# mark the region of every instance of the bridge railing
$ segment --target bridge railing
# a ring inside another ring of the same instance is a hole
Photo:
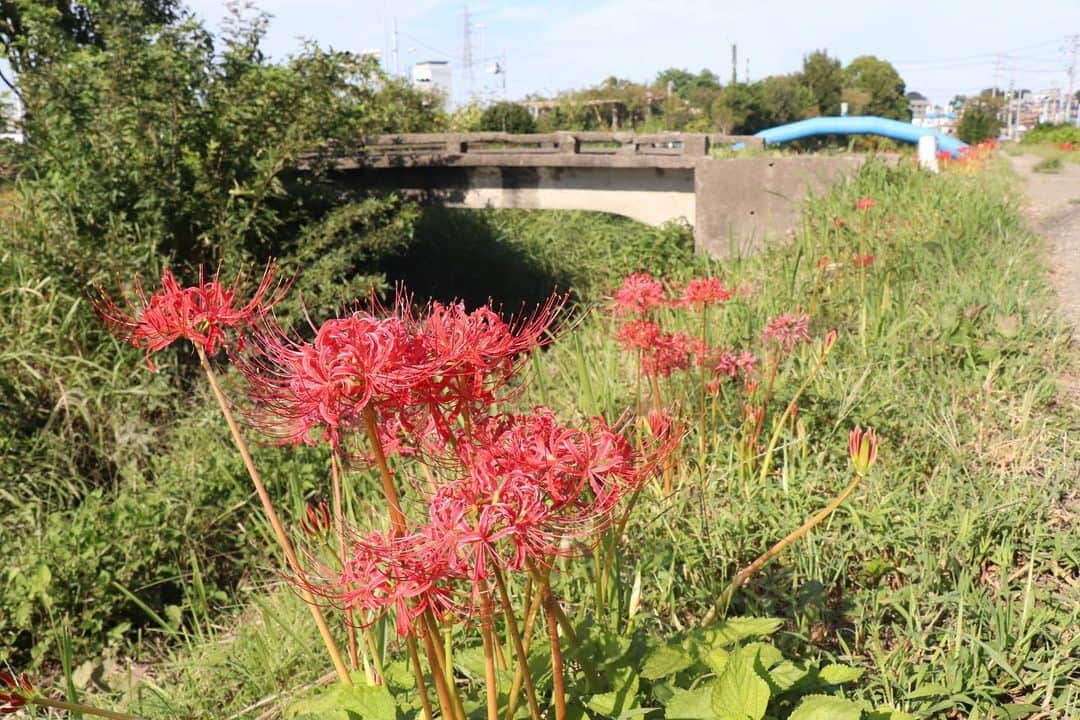
[[[744,143],[749,147],[763,147],[762,139],[749,136],[742,136],[696,133],[667,133],[639,134],[623,132],[561,132],[545,134],[517,134],[498,132],[477,132],[473,133],[434,133],[383,135],[363,139],[358,149],[364,154],[379,156],[456,155],[534,154],[607,155],[690,157],[709,157],[712,148]]]

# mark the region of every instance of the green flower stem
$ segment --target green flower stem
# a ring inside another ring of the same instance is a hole
[[[331,466],[334,521],[339,543],[338,552],[343,569],[347,563],[347,553],[344,521],[343,492],[341,478],[341,470],[337,448],[331,448]],[[356,630],[353,620],[353,612],[352,608],[346,608],[345,612],[351,670],[355,671],[359,666]],[[370,684],[374,684],[374,679],[365,649],[363,661],[364,673]]]
[[[754,574],[791,544],[803,536],[829,516],[833,512],[851,495],[865,476],[857,474],[845,489],[824,508],[791,533],[776,543],[744,569],[738,573],[702,620],[702,625],[710,623],[720,612],[725,612],[735,592]]]
[[[400,497],[396,489],[378,433],[378,420],[373,409],[369,406],[365,407],[362,413],[368,435],[371,442],[377,466],[379,470],[384,495],[389,507],[391,523],[395,535],[400,537],[406,533],[406,520],[401,508]]]
[[[799,387],[779,419],[775,422],[774,429],[762,461],[761,469],[759,478],[762,486],[766,481],[777,442],[787,419],[794,411],[798,401],[814,380],[829,353],[829,349],[824,349],[820,354],[818,359],[808,376]]]
[[[521,670],[526,690],[526,694],[533,720],[541,720],[542,716],[537,702],[534,682],[528,666],[527,655],[518,627],[515,615],[501,570],[497,566],[493,569],[508,632],[514,645],[514,649],[518,657],[518,666]]]
[[[305,574],[275,510],[266,488],[262,481],[246,443],[242,436],[238,425],[231,411],[226,397],[208,360],[202,347],[196,344],[196,350],[213,392],[227,423],[235,443],[259,497],[266,515],[281,547],[285,554],[289,566],[299,581],[301,596],[310,609],[320,634],[334,665],[340,681],[346,685],[353,685],[352,680],[320,608],[306,585]]]
[[[409,636],[407,640],[408,653],[417,685],[417,689],[421,702],[424,720],[433,720],[433,714],[424,678],[422,667],[420,663],[418,649],[415,637]],[[447,710],[445,706],[441,707],[443,717],[447,717]]]

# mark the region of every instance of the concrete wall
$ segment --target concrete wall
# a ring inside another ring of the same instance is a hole
[[[715,255],[745,254],[757,250],[768,240],[781,239],[798,223],[802,204],[811,189],[816,194],[822,194],[843,177],[854,175],[865,160],[859,156],[796,156],[792,157],[765,157],[700,160],[695,168],[696,215],[694,223],[695,244],[699,250]]]

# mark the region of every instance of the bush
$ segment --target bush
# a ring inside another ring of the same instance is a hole
[[[1080,144],[1080,127],[1064,123],[1060,124],[1040,123],[1021,137],[1020,143],[1026,145],[1046,143],[1055,144]]]
[[[499,102],[486,109],[483,113],[480,120],[480,130],[487,131],[503,132],[519,134],[532,133],[536,131],[536,126],[533,118],[526,107],[517,103],[507,102]]]
[[[1061,171],[1063,165],[1061,158],[1057,156],[1054,156],[1043,159],[1033,166],[1033,172],[1046,173],[1057,173]]]

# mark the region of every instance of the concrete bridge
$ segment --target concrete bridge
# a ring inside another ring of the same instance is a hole
[[[423,203],[465,208],[575,209],[616,213],[653,225],[679,219],[693,226],[697,249],[720,255],[755,249],[768,237],[781,236],[799,220],[799,205],[810,189],[821,192],[844,175],[853,173],[863,161],[859,156],[824,157],[820,156],[713,158],[712,149],[740,142],[761,148],[760,138],[676,133],[645,135],[606,132],[521,135],[494,133],[392,135],[367,139],[357,152],[336,154],[331,164],[353,184],[401,192]]]

